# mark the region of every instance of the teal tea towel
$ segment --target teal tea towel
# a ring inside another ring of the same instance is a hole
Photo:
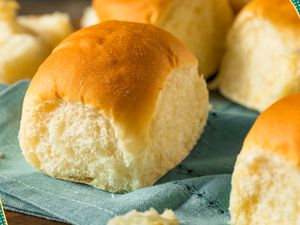
[[[158,181],[156,185],[126,194],[112,194],[88,186],[55,179],[49,177],[38,172],[25,162],[18,144],[18,132],[23,98],[28,85],[28,81],[24,81],[8,87],[0,85],[0,151],[3,155],[0,161],[0,195],[6,209],[12,210],[77,225],[104,225],[114,216],[124,214],[133,209],[144,211],[152,207],[161,212],[166,208],[174,210],[178,216],[181,225],[216,225],[227,224],[229,220],[228,204],[230,189],[231,175],[236,157],[239,152],[245,136],[258,114],[245,109],[225,100],[216,93],[212,94],[211,99],[213,106],[204,134],[189,156],[179,165]]]
[[[0,198],[0,225],[7,225],[7,220],[6,219],[5,214],[1,200]]]
[[[299,16],[300,14],[300,0],[291,0],[291,1],[296,9],[298,13]]]

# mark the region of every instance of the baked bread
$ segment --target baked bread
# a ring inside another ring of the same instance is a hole
[[[52,49],[57,46],[60,42],[73,32],[73,29],[71,24],[71,20],[67,13],[56,12],[55,13],[36,16],[37,15],[21,16],[17,17],[17,22],[22,26],[38,35],[48,46]]]
[[[134,210],[130,212],[123,216],[119,216],[114,218],[110,221],[109,221],[108,225],[179,225],[178,219],[177,218],[175,214],[172,210],[166,210],[160,215],[156,210],[151,208],[150,210],[142,213],[143,212],[138,212]]]
[[[285,98],[277,102],[261,114],[250,131],[246,138],[241,152],[237,160],[234,170],[232,181],[232,190],[230,200],[231,224],[246,225],[255,225],[259,224],[264,225],[274,224],[289,225],[298,225],[300,222],[300,126],[300,94],[296,94]]]
[[[222,94],[232,100],[246,107],[260,111],[265,109],[277,100],[285,96],[296,92],[300,90],[299,82],[300,72],[300,54],[299,50],[300,46],[300,21],[295,10],[289,0],[253,0],[240,12],[229,34],[227,44],[227,49],[219,73],[219,89]]]
[[[50,50],[46,46],[36,35],[31,33],[23,27],[16,22],[16,12],[19,6],[15,1],[0,0],[0,60],[0,83],[12,83],[19,79],[26,78],[32,76],[36,71],[38,67],[50,52]]]
[[[230,2],[234,12],[237,13],[249,2],[251,1],[249,0],[230,0]]]
[[[81,30],[73,34],[59,45],[42,65],[30,84],[24,100],[20,132],[20,145],[27,161],[42,172],[58,178],[84,183],[113,192],[132,191],[152,184],[186,157],[197,141],[206,123],[209,108],[207,87],[203,78],[197,72],[197,60],[185,46],[170,34],[151,25],[126,22],[108,21]]]
[[[31,78],[35,73],[42,62],[50,53],[54,46],[72,32],[72,29],[69,17],[65,14],[61,14],[57,13],[52,15],[31,17],[17,17],[16,13],[19,7],[16,1],[8,0],[0,0],[0,59],[0,83],[12,83],[20,79]]]
[[[168,31],[178,38],[190,48],[198,60],[199,64],[199,73],[204,74],[206,78],[216,73],[223,53],[226,34],[233,21],[233,13],[228,0],[93,0],[93,10],[89,9],[83,19],[83,24],[92,24],[96,14],[99,17],[93,23],[112,19],[145,23],[150,23]]]

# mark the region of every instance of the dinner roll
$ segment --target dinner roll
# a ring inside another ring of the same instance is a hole
[[[230,201],[231,224],[244,225],[267,225],[271,224],[290,225],[296,225],[300,224],[300,125],[300,93],[292,96],[284,98],[273,105],[260,115],[245,140],[244,145],[235,165],[232,181],[232,189]]]
[[[192,149],[202,132],[207,120],[209,106],[207,88],[203,77],[198,74],[197,61],[190,51],[179,41],[170,34],[151,25],[116,21],[108,21],[81,30],[73,34],[59,45],[42,65],[30,84],[24,100],[20,132],[20,145],[27,161],[42,172],[54,177],[87,184],[112,192],[132,191],[152,184],[186,157]]]
[[[220,63],[224,48],[224,44],[227,31],[231,25],[233,18],[233,13],[228,0],[125,0],[93,0],[93,10],[88,10],[85,14],[83,24],[97,23],[100,21],[115,19],[135,22],[148,23],[155,25],[170,32],[178,38],[190,48],[198,60],[199,64],[199,70],[200,74],[204,74],[206,78],[216,73]],[[99,16],[95,21],[95,14]]]
[[[0,83],[12,83],[19,79],[20,79],[32,76],[36,71],[37,68],[42,62],[50,51],[46,46],[35,34],[31,33],[19,24],[16,21],[16,12],[19,7],[16,1],[0,0],[0,61]]]
[[[69,34],[70,34],[72,30],[70,21],[68,16],[64,14],[56,14],[45,16],[27,17],[17,17],[17,11],[19,7],[16,1],[10,0],[0,0],[0,70],[0,83],[12,83],[20,79],[31,78],[36,72],[39,66],[50,53],[54,46]]]
[[[108,225],[179,225],[179,223],[177,218],[175,214],[172,210],[166,210],[160,215],[156,210],[151,208],[150,210],[142,213],[143,212],[138,212],[134,210],[130,212],[123,216],[120,216],[116,217],[110,221],[109,221]]]
[[[249,108],[261,111],[268,107],[277,100],[285,96],[296,92],[300,90],[299,82],[300,70],[300,38],[300,21],[291,3],[287,0],[253,0],[240,12],[229,34],[227,45],[227,49],[219,73],[219,87],[222,94],[232,100],[240,104]]]

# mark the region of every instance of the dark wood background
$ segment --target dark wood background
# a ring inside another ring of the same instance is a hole
[[[8,225],[65,225],[65,224],[48,220],[30,216],[26,216],[26,215],[14,212],[9,211],[5,211],[5,212],[7,219]]]

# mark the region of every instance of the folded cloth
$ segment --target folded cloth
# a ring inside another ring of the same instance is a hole
[[[300,17],[300,0],[291,0],[292,3],[297,11],[297,12]]]
[[[8,86],[4,84],[0,83],[0,93],[5,90]]]
[[[6,209],[77,225],[104,225],[114,216],[124,214],[134,209],[144,211],[152,207],[161,212],[166,208],[174,210],[178,217],[181,225],[216,225],[227,224],[229,220],[228,204],[230,189],[231,175],[236,157],[240,149],[245,136],[256,117],[257,113],[245,109],[225,100],[216,93],[212,93],[211,100],[213,106],[205,132],[193,151],[182,163],[159,180],[156,185],[130,193],[122,194],[114,194],[102,191],[88,186],[55,179],[40,173],[26,163],[21,153],[18,142],[18,134],[23,98],[29,83],[28,81],[23,81],[10,86],[0,85],[0,152],[4,154],[0,162],[0,195]]]

